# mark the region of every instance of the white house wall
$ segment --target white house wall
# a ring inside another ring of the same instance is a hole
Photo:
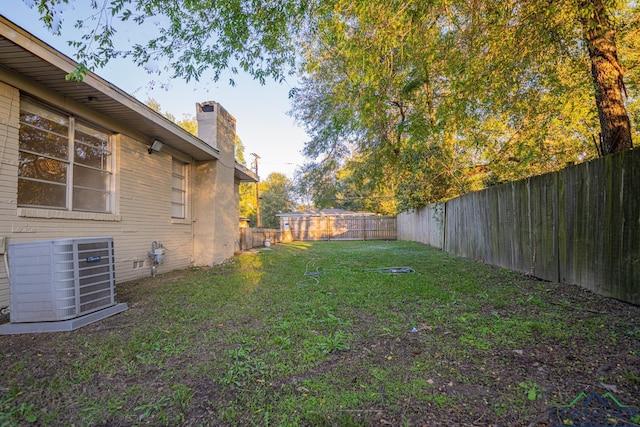
[[[151,250],[151,244],[154,240],[165,247],[165,259],[163,264],[157,267],[159,272],[188,267],[192,261],[192,223],[190,217],[184,220],[171,219],[171,198],[172,156],[167,153],[147,154],[147,147],[139,142],[122,135],[119,139],[117,155],[118,163],[117,171],[118,193],[120,219],[117,229],[112,231],[116,253],[116,273],[118,281],[127,280],[150,274],[150,265],[148,261],[147,252]],[[188,216],[192,211],[189,197],[186,211]],[[138,271],[133,267],[143,262],[142,271]],[[189,183],[189,189],[194,187]],[[187,177],[193,176],[188,172]]]
[[[117,282],[126,281],[150,275],[151,262],[146,255],[154,241],[162,244],[166,250],[164,263],[158,267],[158,273],[190,266],[193,261],[193,206],[193,183],[195,172],[190,159],[166,147],[161,153],[147,154],[148,141],[141,142],[122,134],[114,135],[113,151],[116,157],[115,178],[115,214],[98,214],[36,209],[18,209],[17,204],[17,178],[19,113],[20,91],[0,81],[0,203],[0,237],[4,237],[6,250],[8,244],[12,242],[60,238],[106,236],[114,237]],[[187,220],[171,219],[171,200],[172,154],[189,163]],[[4,262],[0,262],[0,308],[9,305],[9,282]],[[108,123],[95,122],[109,130]],[[238,226],[237,216],[229,226]],[[231,197],[227,202],[234,203],[235,198]],[[198,218],[204,222],[208,218]]]

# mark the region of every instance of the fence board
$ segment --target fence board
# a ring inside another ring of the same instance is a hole
[[[290,234],[276,229],[251,228],[245,227],[240,229],[239,246],[241,251],[245,251],[256,247],[260,247],[264,246],[265,240],[269,239],[272,244],[287,242],[291,241],[290,238]]]
[[[309,217],[289,218],[289,226],[293,240],[300,241],[339,240],[397,240],[397,223],[395,218],[368,216],[307,216]]]
[[[399,215],[398,227],[400,239],[417,241],[440,247],[456,255],[531,274],[539,278],[582,286],[595,292],[640,305],[640,155],[640,149],[604,157],[560,171],[490,188],[447,201],[444,208],[444,219],[435,221],[430,218],[435,215],[437,205]],[[443,244],[439,246],[438,233],[433,228],[443,230]],[[428,224],[421,226],[426,217]]]
[[[400,240],[411,240],[421,242],[440,249],[444,249],[445,243],[444,239],[445,221],[446,215],[444,202],[434,204],[398,214],[397,221],[397,238]]]

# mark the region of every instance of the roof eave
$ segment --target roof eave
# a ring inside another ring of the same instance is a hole
[[[50,79],[55,79],[58,94],[83,104],[84,99],[78,99],[77,94],[81,92],[86,97],[87,92],[96,99],[106,99],[111,101],[108,106],[112,116],[114,105],[117,109],[117,119],[125,124],[128,128],[132,129],[132,136],[137,137],[144,134],[149,140],[158,139],[165,144],[189,155],[198,161],[218,159],[220,155],[218,150],[185,130],[114,85],[89,70],[81,82],[71,82],[60,84],[65,75],[74,71],[78,67],[78,63],[15,24],[0,14],[0,36],[20,48],[25,58],[37,58],[44,67],[51,67]],[[11,71],[33,79],[25,69],[6,67]],[[98,102],[90,104],[90,108],[100,113],[102,108],[108,108]],[[49,80],[41,81],[33,80],[44,86]],[[104,116],[111,116],[104,109]]]
[[[242,164],[236,163],[235,166],[235,170],[234,174],[235,178],[241,182],[254,183],[259,182],[259,176]]]

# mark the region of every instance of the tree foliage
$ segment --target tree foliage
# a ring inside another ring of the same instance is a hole
[[[208,69],[217,81],[223,71],[246,72],[263,82],[268,78],[279,80],[292,71],[300,71],[301,87],[293,93],[295,117],[305,125],[311,137],[304,151],[311,161],[304,168],[300,185],[311,193],[319,206],[360,206],[386,212],[419,206],[489,185],[558,169],[569,163],[632,148],[631,118],[636,124],[639,117],[637,95],[640,27],[638,2],[623,0],[379,0],[231,0],[223,2],[210,0],[91,0],[92,17],[74,24],[85,32],[84,38],[73,43],[83,64],[71,78],[81,78],[86,68],[98,67],[115,57],[126,57],[153,70],[156,62],[176,77],[199,80]],[[67,0],[36,0],[45,23],[56,31],[64,14],[58,7]],[[151,36],[128,44],[119,36],[130,23],[154,29]]]
[[[279,219],[276,215],[280,213],[293,211],[295,207],[293,200],[292,185],[291,180],[281,173],[272,173],[268,175],[267,179],[259,184],[260,209],[261,213],[261,220],[263,228],[273,228],[280,229]]]
[[[384,1],[373,4],[362,2],[334,4],[330,19],[307,38],[306,76],[295,96],[295,115],[313,136],[304,153],[321,161],[305,165],[311,182],[319,182],[315,175],[331,181],[332,190],[341,187],[340,175],[355,158],[358,165],[348,177],[356,176],[356,183],[365,183],[367,178],[395,187],[400,209],[419,206],[496,183],[560,169],[568,163],[578,162],[619,149],[609,149],[594,138],[604,127],[600,105],[594,104],[593,56],[586,47],[585,35],[607,11],[608,31],[625,28],[621,51],[629,54],[628,46],[636,44],[638,23],[633,4],[624,2],[522,1]],[[368,189],[370,198],[380,196],[375,188]],[[619,109],[616,116],[627,116]],[[597,95],[602,86],[594,87]]]
[[[169,120],[177,124],[178,126],[192,134],[197,136],[198,128],[198,124],[197,119],[192,116],[186,113],[181,120],[177,120],[174,115],[169,112],[161,110],[161,106],[159,102],[153,98],[148,98],[145,103],[148,107],[160,114]]]
[[[251,221],[253,226],[257,225],[256,218],[257,200],[255,190],[255,183],[240,183],[239,190],[239,213],[241,218],[247,218]],[[245,151],[245,147],[241,139],[236,134],[235,149],[235,158],[238,163],[246,166]]]
[[[295,199],[295,192],[291,180],[281,173],[270,173],[265,180],[257,184],[258,188],[258,194],[256,194],[256,184],[250,183],[241,184],[240,193],[240,216],[249,218],[252,226],[255,227],[259,224],[257,220],[258,202],[259,206],[261,220],[260,223],[263,228],[280,228],[279,219],[276,215],[283,212],[287,212],[295,210],[294,197]]]
[[[75,49],[82,66],[69,77],[80,80],[87,69],[100,68],[116,57],[128,58],[152,71],[162,68],[174,77],[199,80],[207,69],[213,71],[213,80],[218,80],[226,69],[233,73],[246,72],[263,82],[268,78],[282,79],[295,65],[295,39],[307,18],[311,6],[307,0],[227,0],[223,2],[212,0],[189,1],[155,0],[90,0],[90,15],[76,21],[72,24],[83,33],[81,39],[70,42]],[[45,24],[54,32],[62,32],[67,4],[82,2],[70,0],[37,0],[29,2],[37,7]],[[121,37],[132,24],[140,27],[136,38]]]

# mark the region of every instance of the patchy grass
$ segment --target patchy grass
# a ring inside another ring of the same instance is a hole
[[[240,255],[227,264],[208,269],[191,269],[118,285],[119,299],[131,305],[129,311],[69,333],[10,336],[0,337],[0,426],[45,425],[108,426],[155,425],[328,425],[494,425],[527,426],[551,407],[569,403],[580,393],[612,391],[620,402],[640,407],[640,308],[595,295],[575,287],[533,280],[522,275],[457,258],[424,246],[407,242],[324,242],[280,245],[253,255]],[[386,275],[377,268],[409,266],[415,273]]]

